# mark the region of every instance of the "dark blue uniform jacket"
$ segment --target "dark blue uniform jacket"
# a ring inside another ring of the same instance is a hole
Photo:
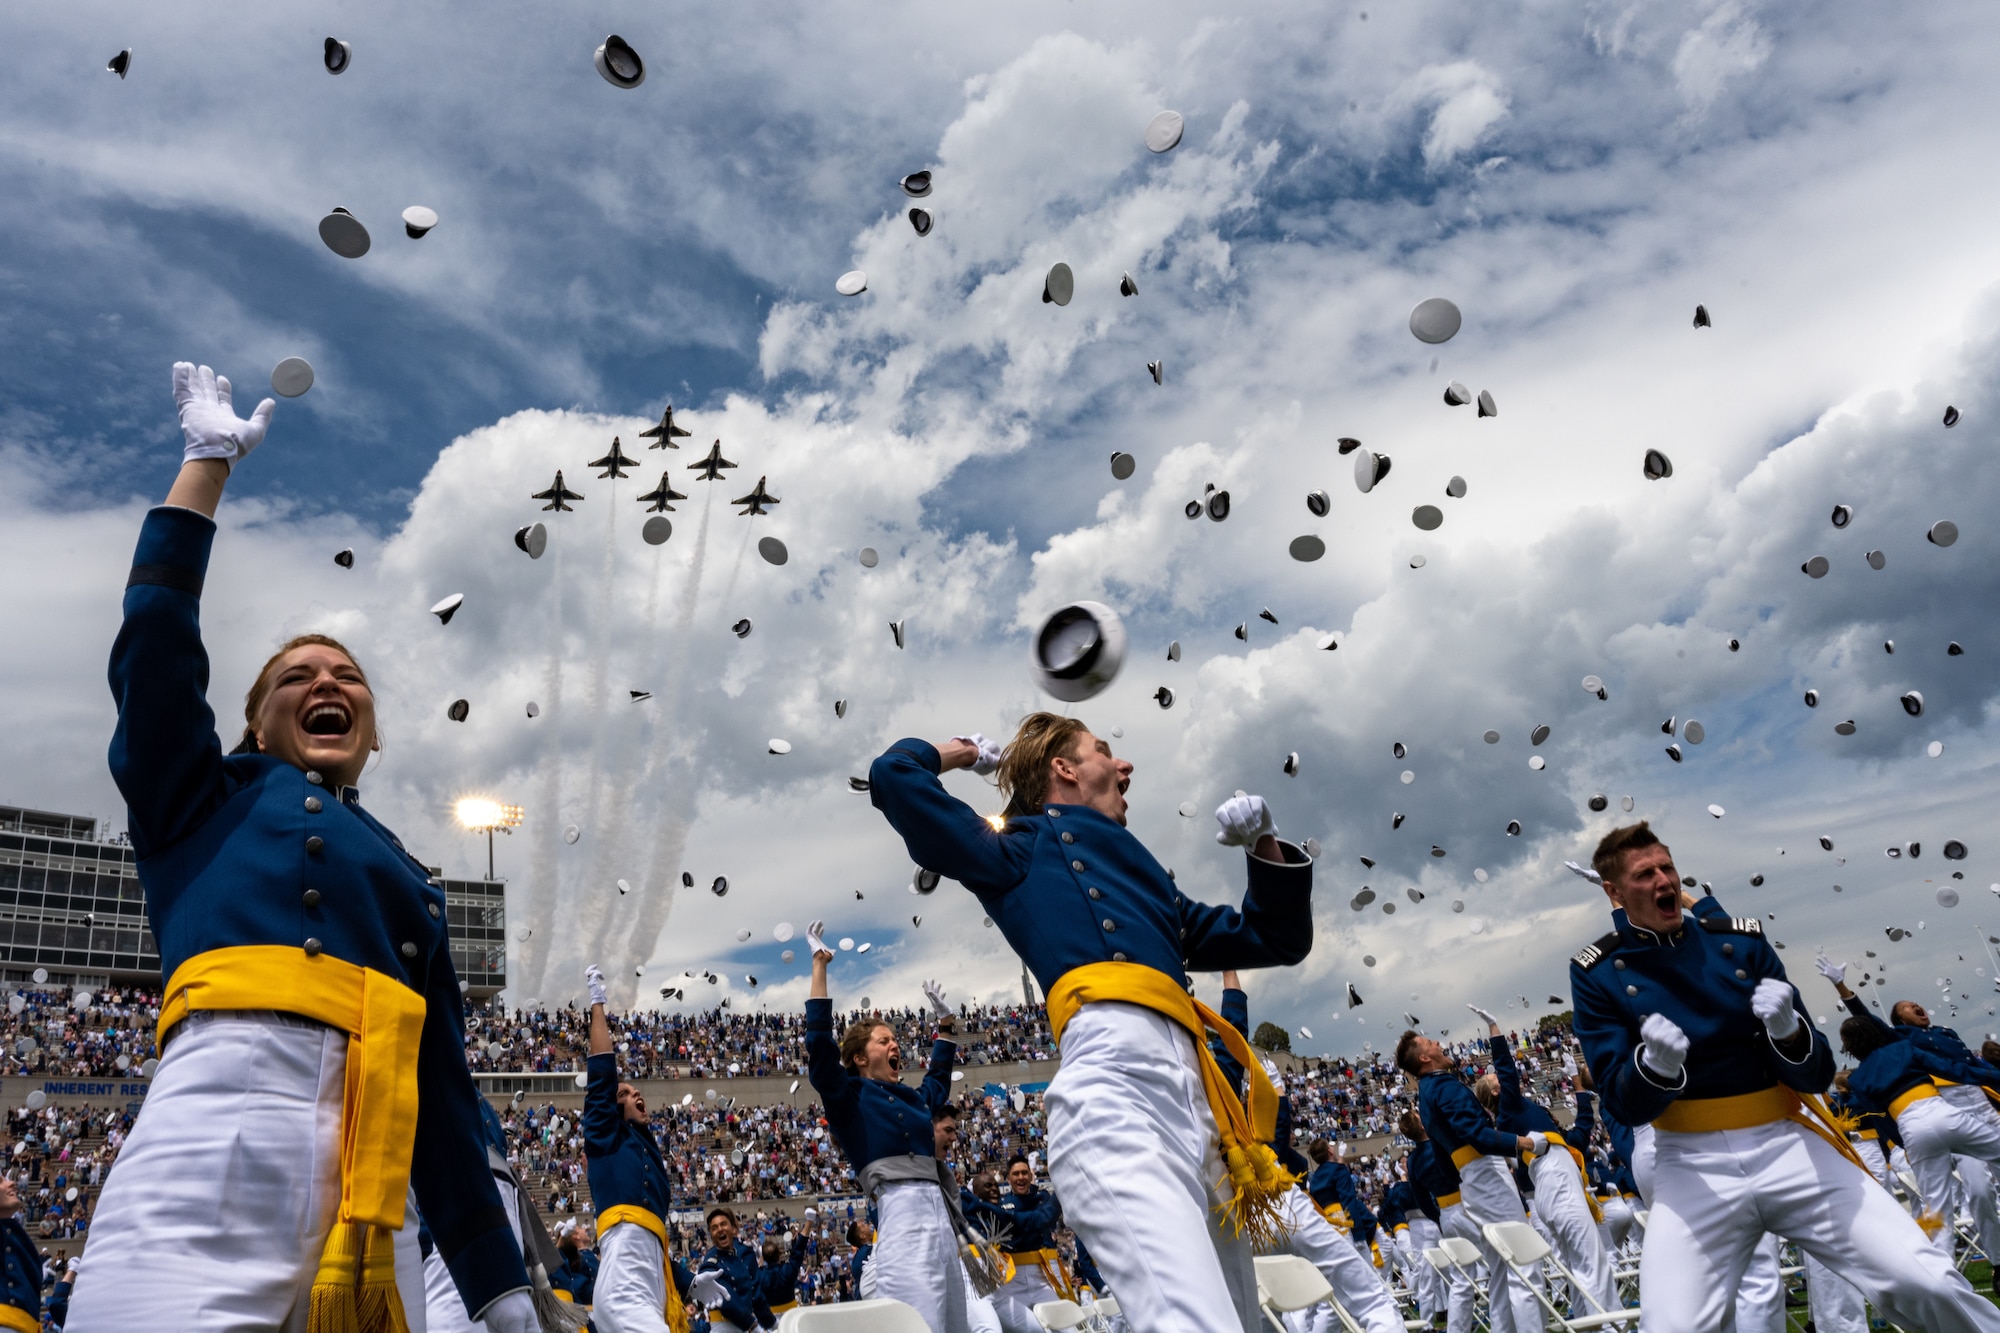
[[[388,975],[424,997],[426,1008],[417,1062],[419,1105],[410,1176],[421,1212],[471,1313],[503,1294],[530,1286],[520,1250],[487,1167],[473,1083],[464,1060],[462,999],[448,949],[443,891],[393,834],[361,807],[357,789],[331,790],[318,776],[266,755],[224,755],[207,698],[209,666],[199,627],[200,596],[216,526],[192,510],[161,506],[145,516],[124,598],[124,619],[112,651],[108,676],[120,717],[109,750],[110,771],[128,805],[129,828],[164,975],[208,951],[240,946],[281,946],[329,956]]]
[[[1650,1124],[1676,1100],[1733,1097],[1782,1085],[1805,1095],[1826,1090],[1835,1066],[1830,1046],[1793,993],[1807,1042],[1795,1060],[1775,1046],[1750,1008],[1750,995],[1761,978],[1785,979],[1785,971],[1756,918],[1730,918],[1700,911],[1668,935],[1633,927],[1621,908],[1612,913],[1615,930],[1575,955],[1571,963],[1575,1032],[1584,1048],[1606,1116],[1628,1125]],[[1652,1012],[1667,1016],[1689,1037],[1690,1048],[1678,1080],[1661,1079],[1638,1062],[1640,1022]]]
[[[915,862],[970,888],[1046,994],[1065,973],[1089,963],[1129,961],[1159,970],[1184,986],[1187,968],[1213,971],[1297,964],[1308,954],[1312,940],[1311,861],[1301,848],[1282,842],[1283,864],[1248,856],[1248,885],[1242,909],[1198,904],[1180,892],[1159,862],[1126,828],[1087,806],[1048,805],[1041,814],[1014,817],[998,832],[975,810],[943,790],[937,749],[920,739],[903,739],[871,766],[871,798],[903,840]]]

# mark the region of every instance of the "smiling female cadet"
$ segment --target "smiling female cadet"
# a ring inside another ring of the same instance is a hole
[[[395,837],[360,806],[356,783],[377,740],[374,699],[360,665],[332,638],[295,637],[266,663],[247,697],[242,744],[225,757],[216,734],[198,614],[218,505],[231,469],[263,439],[274,405],[265,399],[247,422],[235,417],[228,379],[180,362],[172,378],[187,447],[168,499],[144,519],[108,673],[119,713],[109,767],[128,804],[131,839],[167,982],[158,1029],[162,1059],[142,1113],[103,1192],[89,1243],[99,1280],[78,1290],[69,1317],[71,1333],[121,1333],[133,1329],[387,1329],[399,1294],[421,1312],[423,1289],[416,1225],[404,1225],[412,1191],[469,1311],[494,1330],[523,1333],[536,1327],[528,1274],[490,1173],[463,1044],[462,1000],[447,945],[443,893]]]

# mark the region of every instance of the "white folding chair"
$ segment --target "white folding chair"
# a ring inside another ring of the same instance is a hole
[[[891,1299],[872,1299],[830,1305],[800,1306],[785,1313],[779,1320],[777,1333],[930,1333],[920,1312],[905,1304]]]
[[[1090,1318],[1077,1303],[1067,1300],[1055,1300],[1036,1303],[1030,1309],[1042,1329],[1052,1333],[1064,1333],[1085,1328]]]
[[[1122,1310],[1114,1296],[1107,1294],[1097,1299],[1095,1309],[1107,1320],[1118,1318],[1122,1314]]]
[[[1474,1323],[1481,1328],[1491,1328],[1484,1284],[1479,1280],[1478,1269],[1483,1259],[1476,1246],[1460,1237],[1442,1236],[1438,1247],[1425,1251],[1425,1257],[1449,1284],[1454,1274],[1460,1275],[1474,1293]]]
[[[1324,1303],[1330,1306],[1347,1333],[1363,1333],[1359,1325],[1339,1303],[1331,1286],[1317,1266],[1297,1255],[1257,1256],[1254,1261],[1261,1307],[1266,1318],[1279,1333],[1289,1333],[1279,1315],[1309,1308]]]
[[[1482,1233],[1501,1260],[1533,1293],[1560,1327],[1573,1333],[1621,1324],[1637,1325],[1641,1314],[1637,1308],[1572,1317],[1550,1300],[1541,1284],[1531,1281],[1528,1270],[1538,1263],[1545,1263],[1568,1280],[1572,1289],[1583,1290],[1562,1264],[1544,1238],[1526,1222],[1510,1222],[1483,1224]]]

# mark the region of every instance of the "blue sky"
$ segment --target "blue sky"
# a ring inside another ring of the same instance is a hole
[[[843,779],[898,735],[1003,730],[1037,702],[1023,669],[1027,628],[1064,600],[1101,596],[1126,616],[1134,654],[1114,689],[1078,711],[1140,763],[1133,828],[1208,899],[1240,891],[1205,813],[1239,786],[1266,793],[1285,833],[1325,843],[1312,959],[1257,983],[1259,1010],[1353,1050],[1364,1030],[1334,1012],[1345,981],[1414,1011],[1442,1027],[1463,1002],[1560,991],[1566,955],[1603,930],[1601,909],[1562,868],[1611,824],[1586,798],[1627,794],[1735,911],[1773,913],[1790,957],[1894,948],[1898,990],[1984,992],[1977,924],[1997,927],[1991,606],[1995,336],[1990,15],[1963,3],[1897,13],[1726,1],[1336,7],[1028,4],[977,15],[871,3],[723,12],[353,3],[306,12],[224,4],[146,15],[103,4],[8,16],[1,49],[0,464],[18,504],[0,533],[8,622],[43,627],[4,646],[18,802],[115,814],[101,673],[133,530],[179,462],[166,372],[179,357],[214,363],[252,403],[278,358],[304,354],[320,374],[233,482],[205,611],[224,718],[273,640],[308,627],[347,635],[382,683],[391,744],[368,796],[394,827],[460,872],[483,850],[449,825],[450,797],[476,789],[523,801],[530,821],[500,858],[516,886],[517,974],[544,999],[572,994],[583,961],[615,962],[636,997],[690,968],[726,967],[739,1003],[797,1003],[804,968],[778,964],[771,925],[825,915],[879,946],[835,977],[881,1001],[948,967],[978,994],[1011,987],[1018,971],[966,894],[910,899],[903,852]],[[766,477],[783,502],[769,519],[740,519],[662,452],[614,488],[582,466],[666,403],[740,465],[721,500]],[[588,497],[538,564],[509,543],[556,466]],[[688,500],[665,547],[641,544],[634,498],[666,465]],[[628,93],[597,78],[589,54],[613,30],[647,57],[649,80]],[[1437,349],[1408,336],[1409,307],[1441,293],[1466,310],[1465,330]],[[314,227],[338,203],[370,226],[370,255],[336,258]],[[896,179],[932,167],[937,229],[918,239]],[[1385,486],[1359,495],[1338,435],[1394,457]],[[1960,908],[1936,904],[1948,837],[1971,845]],[[1150,155],[1140,133],[1163,106],[1188,118],[1181,148]],[[1669,713],[1709,730],[1678,767],[1662,755]],[[1180,518],[1209,482],[1236,497],[1228,524]],[[1450,379],[1495,392],[1498,419],[1441,404]],[[1079,275],[1071,307],[1040,303],[1041,276],[1059,259]],[[318,63],[326,34],[354,43],[353,68],[334,79]],[[681,870],[733,883],[729,899],[676,893]],[[769,531],[793,551],[782,570],[759,563],[750,540]],[[442,217],[419,242],[396,219],[414,202]],[[1284,545],[1313,530],[1329,557],[1296,565]],[[452,590],[468,602],[449,628],[423,610]],[[1674,457],[1673,480],[1642,480],[1646,447]],[[1949,551],[1922,539],[1944,517],[1965,531]],[[871,290],[844,300],[833,279],[858,265]],[[1364,882],[1402,910],[1347,908]],[[1418,503],[1447,510],[1434,534],[1410,526]],[[1107,473],[1114,448],[1140,459],[1130,483]],[[130,45],[128,80],[101,66]]]

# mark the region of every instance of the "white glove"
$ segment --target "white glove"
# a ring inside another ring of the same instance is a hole
[[[1787,1042],[1799,1032],[1800,1019],[1793,1005],[1793,993],[1790,985],[1773,977],[1759,980],[1751,998],[1751,1009],[1762,1022],[1768,1035],[1775,1042]]]
[[[1577,1076],[1579,1071],[1575,1059],[1566,1052],[1562,1058],[1562,1069],[1565,1076],[1573,1079]]]
[[[821,920],[814,920],[807,926],[806,941],[812,954],[831,957],[833,951],[826,946],[823,937],[825,923]]]
[[[925,980],[922,984],[922,989],[934,1013],[941,1018],[953,1018],[953,1010],[947,1002],[943,988],[937,981]]]
[[[540,1333],[541,1327],[531,1294],[525,1290],[515,1290],[499,1297],[486,1307],[481,1321],[487,1333]]]
[[[608,1005],[608,993],[602,970],[593,963],[586,968],[586,983],[591,1001],[593,1005]]]
[[[1835,985],[1843,984],[1847,968],[1844,963],[1835,963],[1822,953],[1815,958],[1815,965],[1822,976]]]
[[[1263,836],[1276,834],[1275,822],[1265,798],[1253,795],[1239,795],[1231,798],[1218,807],[1215,816],[1220,828],[1217,837],[1218,843],[1225,846],[1253,846]]]
[[[690,1282],[689,1299],[694,1303],[712,1308],[717,1307],[729,1300],[730,1293],[718,1272],[711,1270],[696,1273]]]
[[[1282,1097],[1285,1093],[1285,1085],[1280,1069],[1272,1062],[1268,1060],[1262,1062],[1262,1066],[1276,1093]]]
[[[1642,1046],[1641,1060],[1650,1072],[1665,1080],[1679,1080],[1690,1044],[1689,1039],[1679,1027],[1663,1015],[1657,1013],[1649,1015],[1643,1020],[1640,1031]]]
[[[223,459],[231,469],[263,441],[275,407],[274,399],[263,398],[247,422],[234,415],[231,384],[226,377],[217,376],[211,368],[178,361],[173,368],[173,389],[185,441],[184,462],[202,459]]]
[[[1498,1026],[1496,1016],[1474,1004],[1468,1004],[1467,1008],[1491,1026]]]
[[[978,775],[988,775],[995,771],[1002,760],[1003,752],[1001,744],[976,732],[969,735],[953,736],[951,740],[969,743],[977,749],[978,755],[971,770]]]
[[[1548,1141],[1546,1135],[1540,1132],[1532,1132],[1528,1135],[1531,1145],[1531,1152],[1538,1157],[1546,1154],[1548,1150]]]

